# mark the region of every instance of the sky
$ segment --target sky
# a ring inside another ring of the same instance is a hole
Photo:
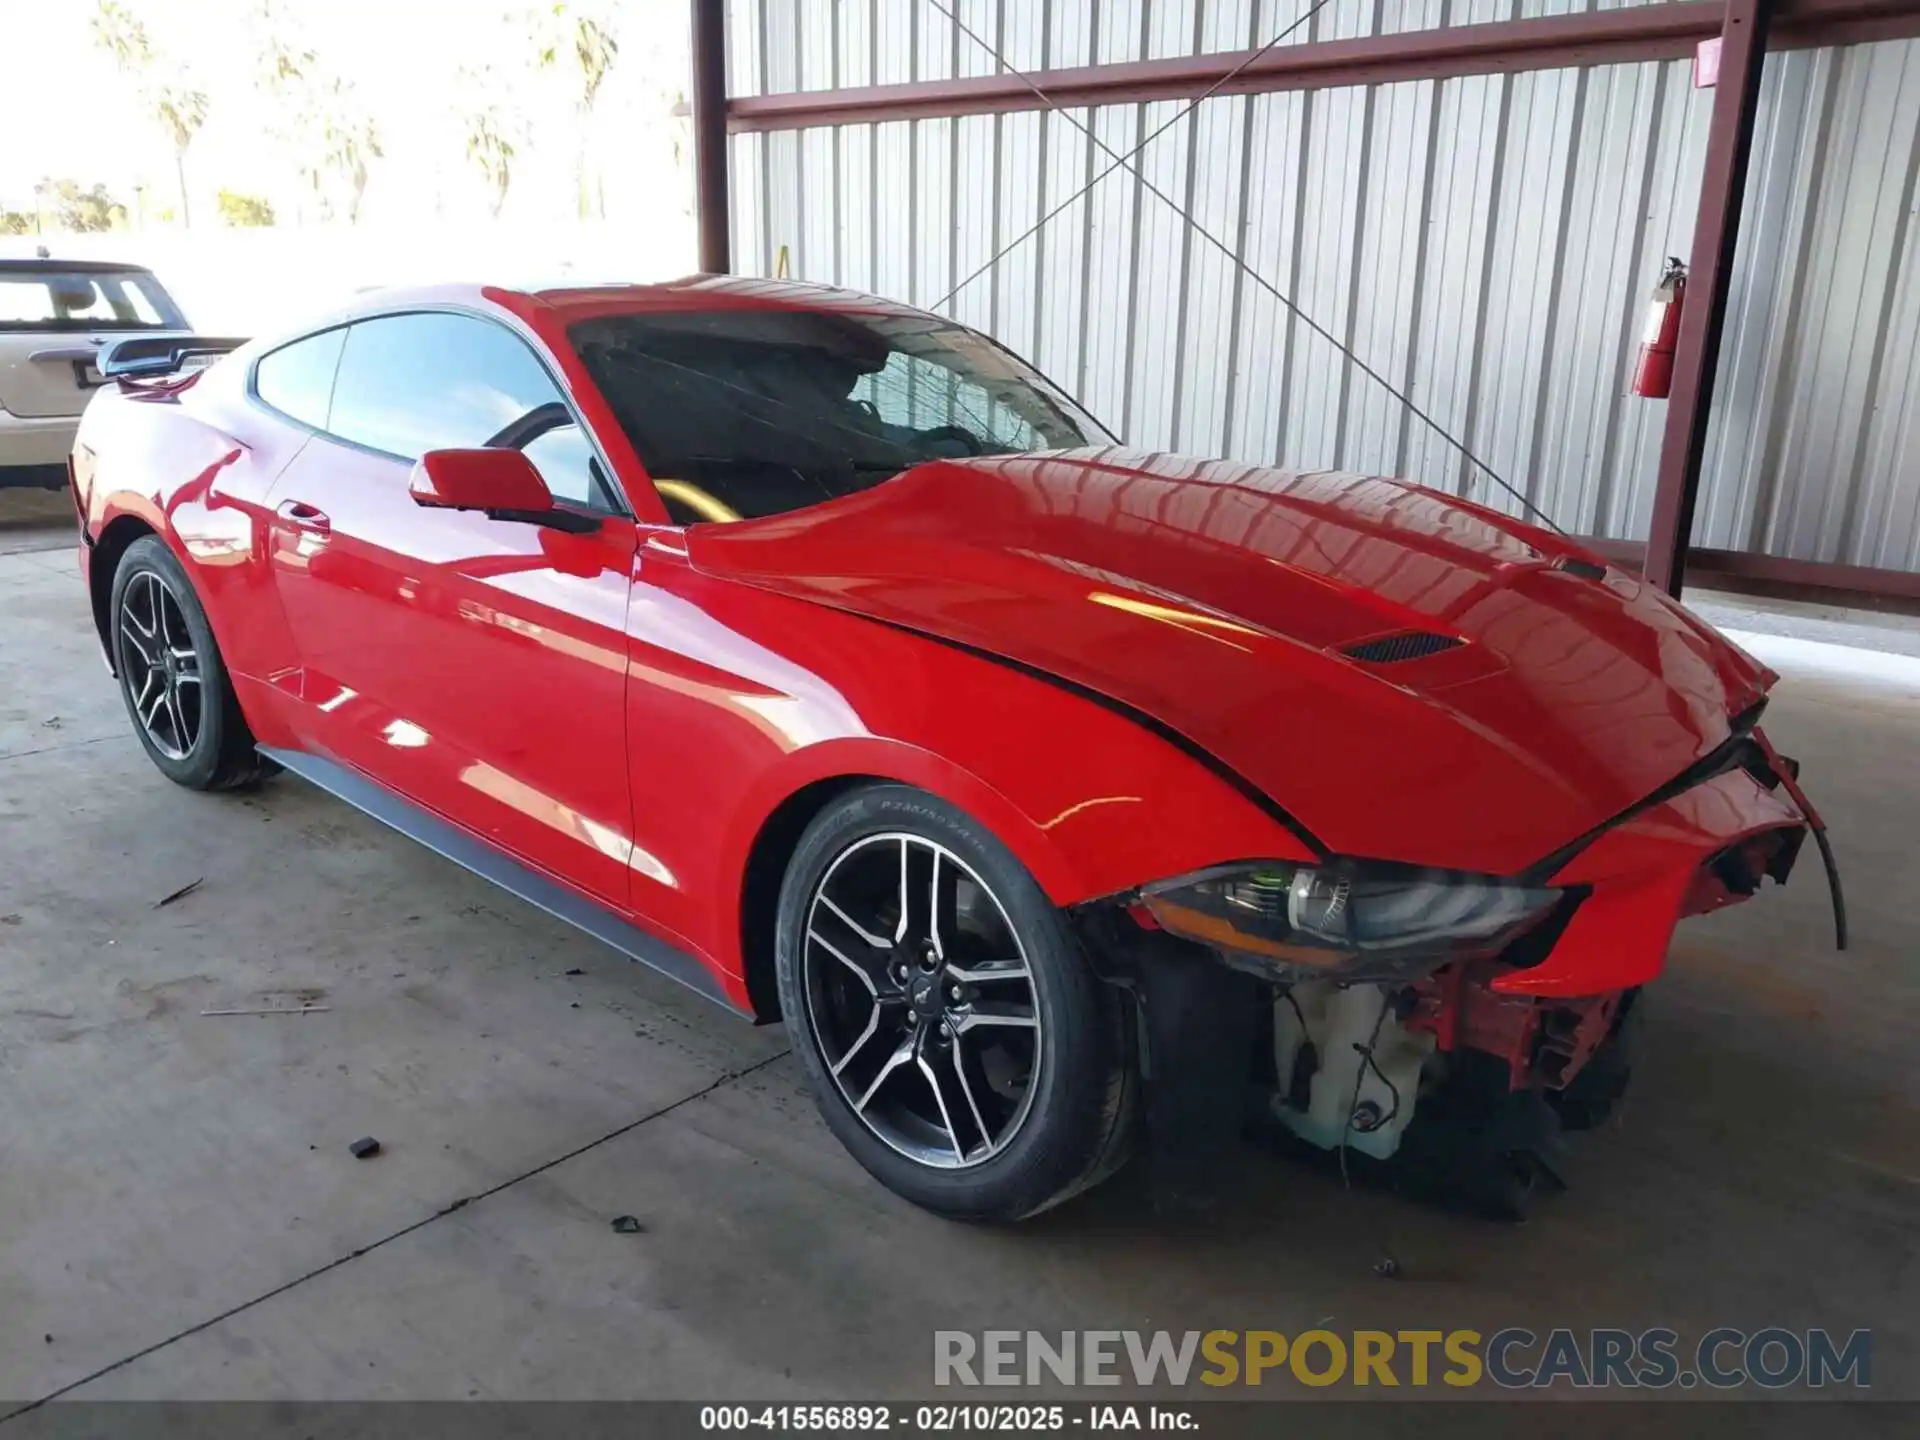
[[[92,35],[98,0],[0,0],[0,206],[27,211],[35,183],[48,176],[103,183],[114,197],[147,217],[178,206],[173,150],[141,93],[163,83],[200,89],[210,97],[207,123],[186,154],[193,209],[212,215],[212,195],[221,188],[268,197],[283,219],[318,219],[299,178],[296,158],[283,138],[289,114],[262,86],[264,37],[271,31],[316,54],[323,70],[348,84],[349,104],[373,117],[386,157],[374,163],[362,214],[370,220],[489,215],[485,175],[466,155],[464,114],[490,102],[518,139],[505,217],[575,213],[578,157],[584,147],[600,180],[608,215],[657,213],[664,189],[679,210],[686,167],[674,164],[674,144],[686,131],[669,113],[685,81],[685,0],[588,0],[574,6],[608,21],[621,47],[589,124],[581,122],[568,74],[533,69],[528,12],[553,8],[530,0],[272,0],[274,20],[262,21],[263,0],[121,0],[148,28],[158,58],[144,85],[119,71]]]

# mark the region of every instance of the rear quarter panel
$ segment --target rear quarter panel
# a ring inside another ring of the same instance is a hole
[[[276,475],[306,442],[307,433],[247,399],[245,392],[250,346],[178,385],[110,386],[94,396],[82,419],[74,454],[77,495],[90,548],[110,566],[137,526],[158,534],[187,569],[255,729],[265,744],[276,740],[270,705],[258,697],[259,686],[294,663],[290,637],[269,577],[266,496]],[[110,588],[111,574],[96,574],[96,595]]]

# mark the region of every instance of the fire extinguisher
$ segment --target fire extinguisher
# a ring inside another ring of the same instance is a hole
[[[1666,398],[1670,395],[1676,341],[1685,298],[1687,270],[1680,258],[1670,256],[1653,291],[1646,329],[1632,381],[1632,394],[1648,398]]]

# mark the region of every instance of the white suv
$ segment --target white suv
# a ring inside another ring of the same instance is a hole
[[[132,334],[188,333],[187,320],[148,269],[120,263],[36,259],[0,259],[0,486],[58,488],[66,483],[66,464],[81,415],[93,389],[103,383],[96,359],[109,341]]]

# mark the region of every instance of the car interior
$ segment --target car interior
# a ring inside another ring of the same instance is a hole
[[[909,350],[869,322],[817,312],[714,312],[697,314],[606,317],[573,327],[573,341],[639,453],[675,523],[723,522],[783,513],[856,493],[926,461],[1020,452],[1049,444],[1085,444],[1084,430],[1011,376],[992,394],[955,351],[924,342]]]

